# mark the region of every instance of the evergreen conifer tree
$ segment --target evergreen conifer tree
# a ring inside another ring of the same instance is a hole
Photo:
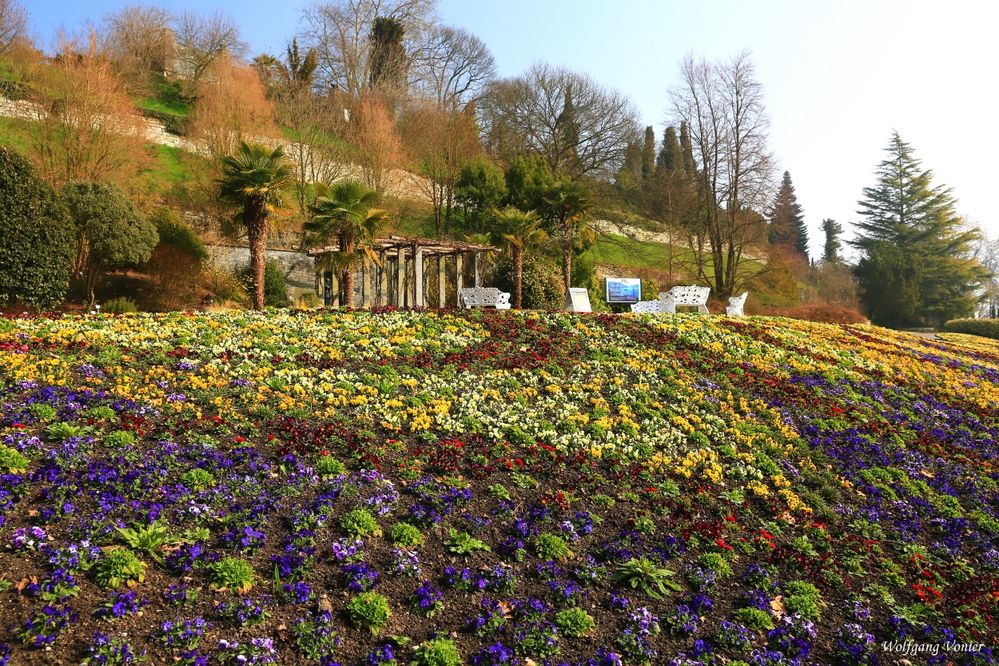
[[[877,167],[877,185],[863,189],[864,199],[860,201],[858,236],[852,243],[863,253],[855,272],[861,289],[861,296],[873,321],[886,325],[941,324],[949,318],[969,315],[974,311],[979,287],[989,274],[973,255],[973,245],[979,238],[978,231],[966,228],[956,212],[954,196],[948,188],[932,185],[932,171],[922,169],[910,146],[895,131],[886,149],[887,157]]]
[[[808,256],[808,234],[801,207],[797,200],[789,172],[785,170],[780,188],[773,204],[768,237],[771,245],[782,246],[792,249],[807,260]]]
[[[839,251],[841,246],[839,237],[843,230],[842,226],[833,219],[827,218],[822,220],[822,227],[825,239],[823,249],[823,261],[830,263],[835,263],[840,261]]]

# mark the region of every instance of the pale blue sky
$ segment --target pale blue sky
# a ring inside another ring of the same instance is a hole
[[[536,60],[568,65],[632,97],[644,120],[660,135],[668,112],[667,88],[676,81],[679,61],[688,51],[712,59],[727,58],[746,47],[752,52],[772,120],[771,145],[781,168],[790,171],[812,234],[812,255],[821,252],[819,225],[823,216],[853,222],[862,187],[873,183],[873,170],[893,128],[898,130],[940,182],[953,187],[962,215],[984,226],[993,237],[999,234],[999,211],[994,163],[999,153],[996,81],[999,53],[995,31],[999,21],[999,7],[985,0],[916,1],[720,0],[661,1],[649,0],[513,0],[499,1],[439,0],[438,14],[443,22],[464,27],[481,37],[494,52],[501,75],[516,75]],[[224,9],[236,18],[254,52],[279,52],[296,30],[303,2],[278,3],[255,0],[165,0],[159,3],[169,9]],[[28,0],[35,35],[47,41],[60,25],[73,28],[129,3],[125,0]]]

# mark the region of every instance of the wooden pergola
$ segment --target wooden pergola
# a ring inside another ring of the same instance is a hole
[[[437,288],[435,307],[457,305],[457,292],[465,286],[480,286],[481,255],[499,251],[496,247],[465,242],[400,236],[393,236],[375,240],[373,248],[378,257],[378,262],[364,262],[354,268],[354,302],[356,306],[391,305],[402,307],[427,307],[427,282],[432,273],[427,273],[427,262],[435,263]],[[345,302],[342,284],[334,271],[321,271],[317,266],[316,289],[326,306],[341,305]],[[310,249],[307,254],[317,260],[325,254],[338,251],[337,245]],[[465,284],[466,277],[471,277],[471,284]],[[453,290],[448,288],[453,283]]]

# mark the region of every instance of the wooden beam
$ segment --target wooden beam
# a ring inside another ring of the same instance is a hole
[[[480,277],[480,267],[479,252],[475,250],[472,254],[473,258],[474,286],[477,288],[481,286]]]

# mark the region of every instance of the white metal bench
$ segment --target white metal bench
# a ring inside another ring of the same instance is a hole
[[[641,301],[631,304],[631,313],[650,313],[657,314],[663,311],[661,308],[662,302],[658,300],[644,300],[646,301]]]
[[[506,292],[502,292],[498,289],[493,287],[474,287],[461,289],[459,293],[462,306],[466,309],[470,309],[476,307],[491,307],[497,309],[510,309],[510,293]]]
[[[659,296],[661,311],[668,313],[676,313],[676,306],[683,306],[696,307],[701,314],[708,314],[707,302],[711,288],[691,285],[684,286],[675,286],[666,292],[660,292]]]
[[[744,316],[743,308],[748,296],[748,291],[740,295],[729,298],[729,303],[726,309],[726,314],[729,316]]]

